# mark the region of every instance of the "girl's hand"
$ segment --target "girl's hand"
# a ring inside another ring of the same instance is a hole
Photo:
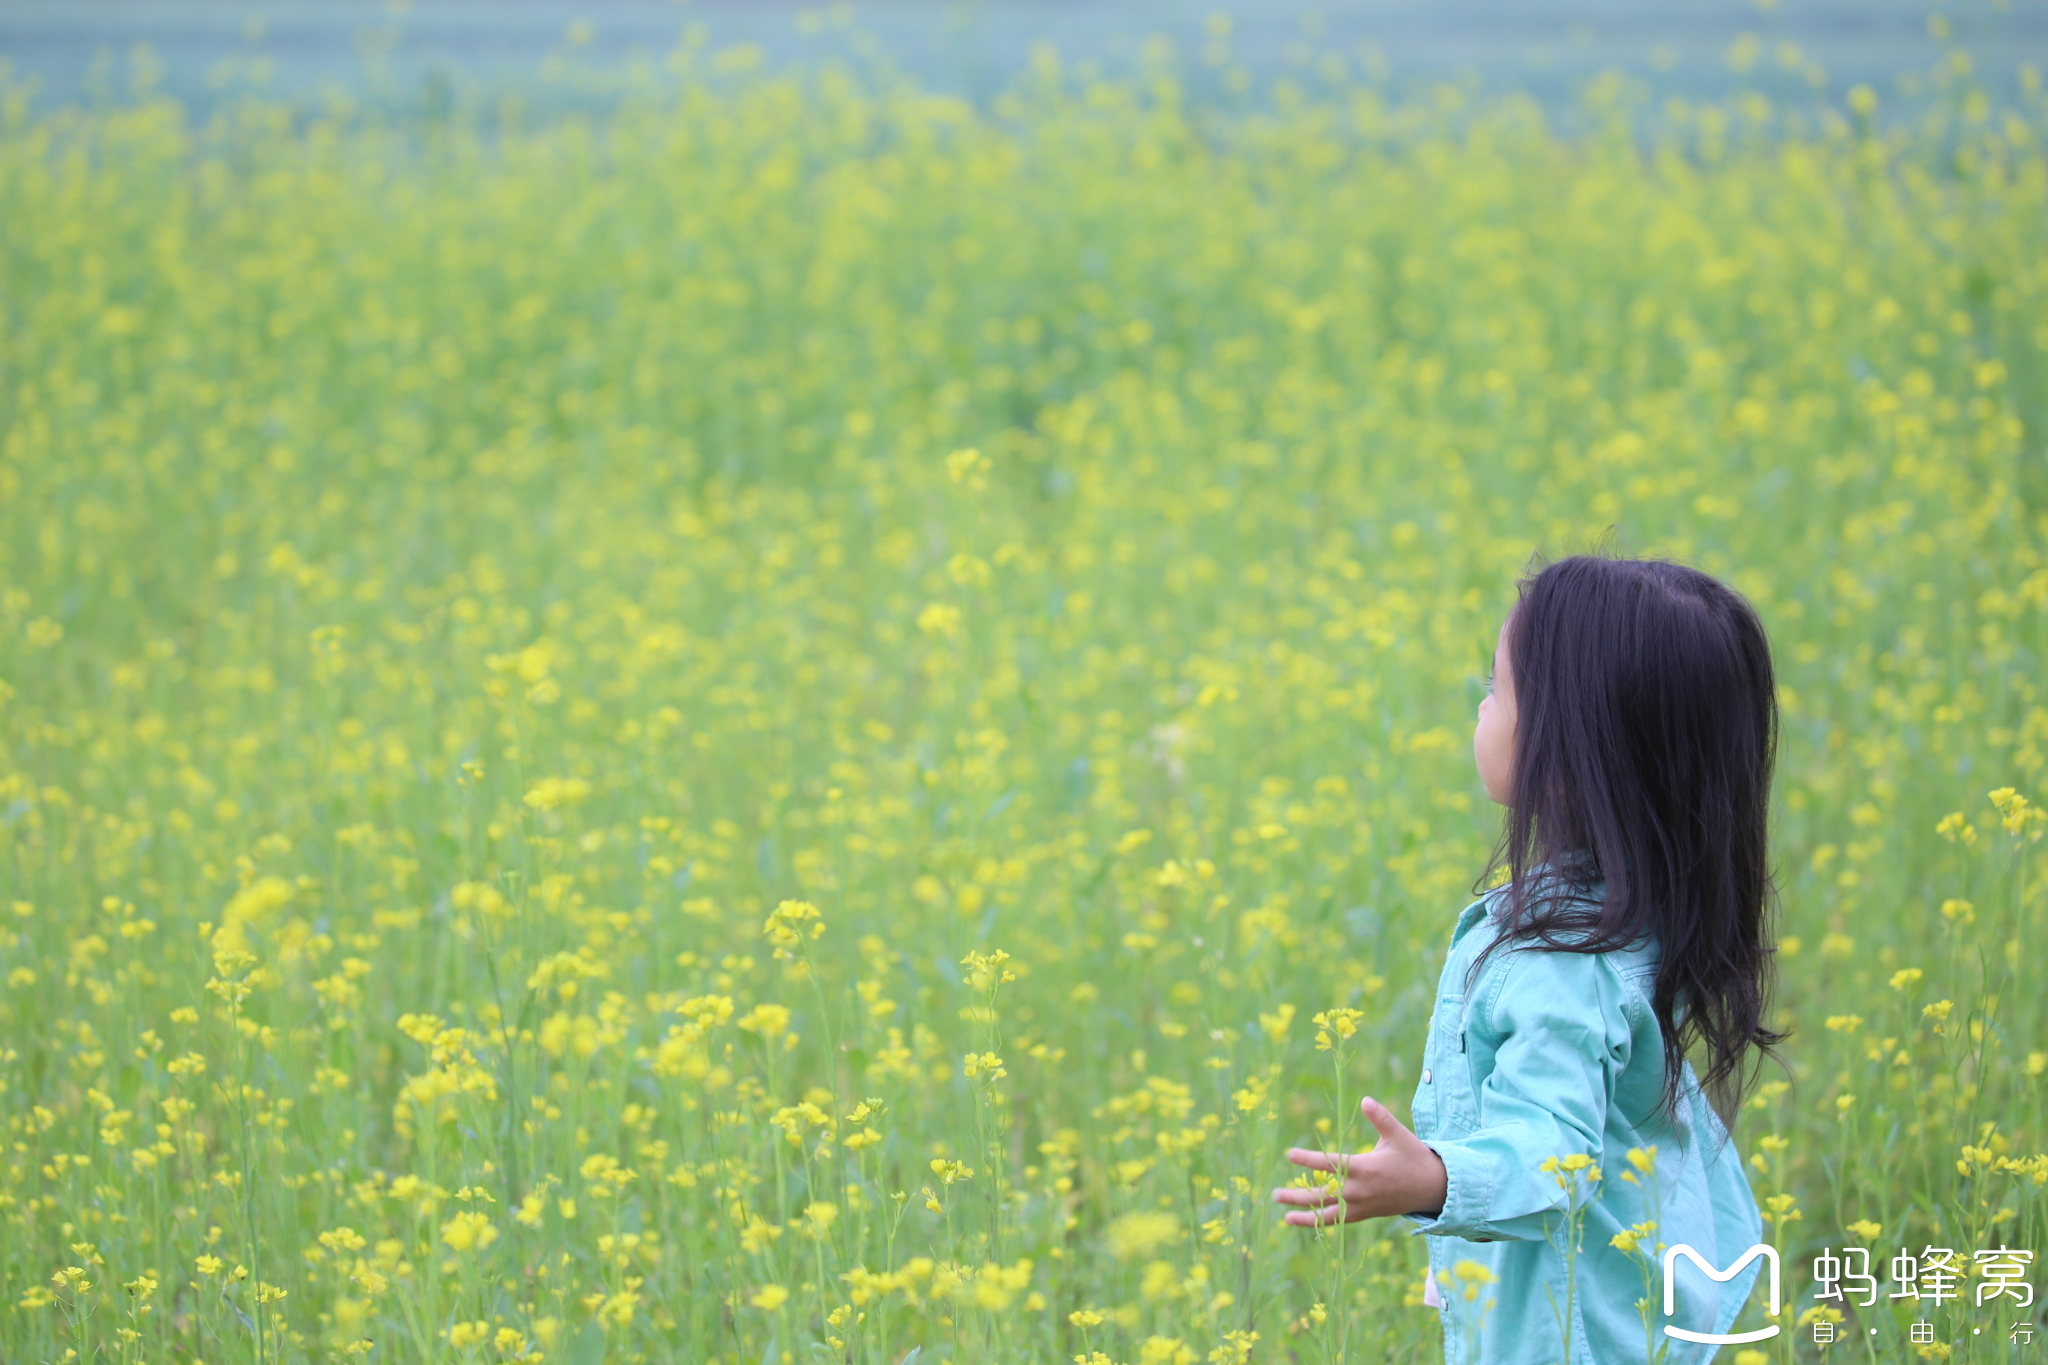
[[[1441,1158],[1380,1104],[1369,1097],[1361,1101],[1361,1112],[1377,1131],[1379,1140],[1371,1152],[1360,1154],[1333,1154],[1292,1147],[1286,1157],[1296,1165],[1339,1175],[1342,1183],[1336,1196],[1324,1188],[1281,1187],[1273,1191],[1274,1202],[1294,1206],[1284,1220],[1294,1226],[1316,1226],[1382,1216],[1413,1213],[1435,1216],[1443,1208],[1448,1181]]]

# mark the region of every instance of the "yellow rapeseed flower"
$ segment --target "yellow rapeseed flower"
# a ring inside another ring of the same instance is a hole
[[[474,1211],[460,1213],[443,1223],[440,1229],[440,1240],[455,1251],[484,1250],[497,1239],[498,1233],[483,1213]]]

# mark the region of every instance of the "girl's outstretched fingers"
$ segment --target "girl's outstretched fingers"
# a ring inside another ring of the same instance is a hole
[[[1296,1165],[1337,1175],[1340,1179],[1349,1177],[1351,1154],[1327,1152],[1296,1147],[1289,1149],[1286,1155]]]
[[[1350,1220],[1349,1196],[1356,1155],[1295,1147],[1286,1152],[1289,1161],[1307,1169],[1329,1173],[1343,1183],[1339,1189],[1326,1184],[1310,1187],[1292,1186],[1276,1188],[1273,1193],[1274,1202],[1291,1206],[1283,1220],[1291,1226],[1314,1227]]]
[[[1274,1202],[1292,1207],[1284,1221],[1294,1226],[1316,1226],[1342,1215],[1338,1193],[1325,1185],[1309,1187],[1291,1186],[1275,1188],[1272,1195]],[[1299,1166],[1336,1175],[1341,1180],[1348,1176],[1350,1158],[1348,1154],[1326,1152],[1296,1147],[1285,1153],[1289,1161]]]
[[[1316,1227],[1351,1221],[1348,1208],[1343,1202],[1334,1200],[1323,1207],[1311,1211],[1293,1210],[1285,1215],[1284,1222],[1291,1226],[1302,1227]]]
[[[1273,1200],[1289,1208],[1284,1221],[1293,1226],[1311,1227],[1410,1212],[1434,1215],[1442,1209],[1447,1189],[1447,1173],[1438,1154],[1377,1101],[1368,1096],[1361,1101],[1361,1112],[1379,1136],[1372,1151],[1361,1154],[1334,1153],[1297,1147],[1286,1151],[1290,1163],[1337,1177],[1335,1182],[1312,1187],[1291,1186],[1274,1189]]]

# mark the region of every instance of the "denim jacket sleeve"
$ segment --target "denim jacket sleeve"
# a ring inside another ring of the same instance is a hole
[[[1425,1139],[1442,1160],[1449,1178],[1444,1207],[1435,1218],[1412,1214],[1420,1232],[1484,1240],[1540,1240],[1546,1236],[1545,1215],[1566,1209],[1566,1193],[1542,1164],[1547,1158],[1585,1152],[1598,1163],[1617,1078],[1628,1064],[1633,1034],[1629,990],[1603,955],[1516,948],[1497,951],[1472,994],[1472,1008],[1436,1049],[1446,1083],[1440,1099],[1445,1120],[1437,1137]]]

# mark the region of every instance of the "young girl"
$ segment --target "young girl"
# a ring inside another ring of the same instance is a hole
[[[1764,1024],[1771,965],[1765,818],[1777,727],[1772,667],[1762,627],[1744,599],[1708,575],[1668,563],[1574,556],[1529,577],[1500,632],[1489,694],[1479,707],[1473,750],[1482,784],[1507,815],[1493,865],[1507,880],[1459,916],[1440,981],[1408,1129],[1371,1097],[1361,1107],[1379,1142],[1360,1156],[1290,1149],[1291,1162],[1340,1177],[1339,1193],[1290,1187],[1273,1192],[1297,1227],[1404,1214],[1430,1237],[1429,1302],[1439,1307],[1450,1365],[1614,1365],[1625,1361],[1706,1362],[1717,1348],[1664,1333],[1727,1334],[1764,1262],[1760,1256],[1725,1284],[1674,1265],[1676,1311],[1665,1317],[1662,1248],[1683,1243],[1716,1269],[1730,1267],[1762,1239],[1759,1212],[1722,1119],[1737,1109],[1754,1057],[1783,1038]],[[1567,1273],[1568,1212],[1583,1208],[1575,1265]],[[1613,1239],[1650,1222],[1634,1255]],[[1703,1083],[1685,1058],[1691,1051],[1707,1068]]]

